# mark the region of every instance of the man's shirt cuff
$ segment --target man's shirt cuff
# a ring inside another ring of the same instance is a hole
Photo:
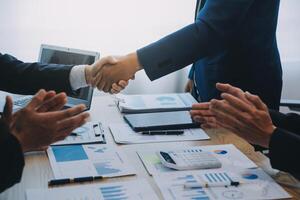
[[[70,84],[71,86],[74,91],[84,87],[88,86],[87,81],[86,83],[85,73],[85,69],[86,65],[75,65],[71,70],[69,80],[70,78]]]

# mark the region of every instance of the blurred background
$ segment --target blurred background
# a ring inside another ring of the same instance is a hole
[[[196,0],[125,0],[0,0],[0,52],[11,54],[24,61],[32,62],[38,60],[39,48],[42,43],[100,52],[101,57],[108,55],[124,55],[144,46],[193,22]],[[278,40],[284,72],[284,79],[283,98],[300,99],[300,91],[298,87],[300,76],[300,0],[282,0],[281,5],[278,29]],[[182,92],[187,79],[188,67],[182,70],[152,82],[148,78],[143,71],[137,73],[136,78],[124,92],[132,94],[139,93],[149,93]]]

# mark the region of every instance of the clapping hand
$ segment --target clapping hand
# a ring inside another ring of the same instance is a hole
[[[49,145],[66,137],[75,129],[83,125],[89,116],[89,113],[82,113],[85,109],[85,105],[79,105],[65,110],[61,110],[67,101],[67,96],[63,93],[57,94],[53,91],[47,92],[44,90],[40,90],[26,107],[14,113],[12,113],[13,102],[11,97],[7,97],[3,113],[3,120],[7,125],[10,131],[20,142],[23,152],[42,150],[46,149]]]

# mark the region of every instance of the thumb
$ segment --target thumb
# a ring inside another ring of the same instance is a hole
[[[96,62],[93,66],[92,73],[94,77],[101,69],[104,65],[112,65],[117,63],[118,61],[118,59],[114,56],[106,56],[108,57],[104,57]]]
[[[12,116],[13,102],[12,98],[9,96],[7,96],[6,99],[6,101],[3,112],[3,117],[6,123],[10,124],[11,120],[12,120]]]

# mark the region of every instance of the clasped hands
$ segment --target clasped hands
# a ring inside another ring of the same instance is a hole
[[[258,96],[245,92],[238,88],[227,84],[222,84],[218,83],[216,86],[218,90],[222,92],[221,96],[221,100],[212,99],[210,102],[194,104],[191,113],[194,120],[202,123],[202,128],[224,128],[236,134],[252,144],[256,144],[268,148],[271,136],[276,128],[273,124],[267,107]]]
[[[105,92],[116,93],[120,92],[123,89],[128,85],[128,81],[131,79],[133,80],[136,72],[140,69],[136,53],[134,53],[124,56],[111,56],[105,57],[99,60],[92,65],[86,67],[85,73],[87,82],[88,84],[101,90]]]

